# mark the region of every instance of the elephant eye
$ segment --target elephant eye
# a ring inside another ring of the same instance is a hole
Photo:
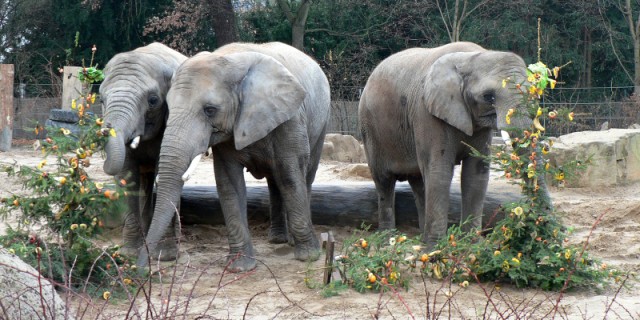
[[[494,103],[495,105],[495,99],[496,101],[495,95],[493,91],[488,91],[483,94],[483,98],[485,102],[493,105]]]
[[[160,99],[159,97],[155,95],[151,95],[150,97],[149,95],[148,102],[149,106],[153,108],[153,107],[157,107],[159,105]]]
[[[214,117],[218,111],[218,106],[208,104],[203,107],[204,112],[207,117]]]

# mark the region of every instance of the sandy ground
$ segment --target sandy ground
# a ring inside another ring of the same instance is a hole
[[[225,226],[193,225],[184,227],[180,260],[154,284],[151,296],[153,314],[166,310],[165,318],[207,319],[368,319],[375,318],[386,319],[437,318],[470,319],[485,318],[490,319],[509,318],[546,319],[554,317],[560,319],[640,319],[640,284],[636,283],[629,289],[582,290],[563,294],[545,292],[502,285],[500,290],[494,290],[494,283],[474,284],[465,289],[432,279],[422,279],[416,274],[408,291],[381,294],[373,293],[362,294],[348,290],[335,297],[323,298],[319,289],[310,289],[305,284],[305,276],[312,282],[321,282],[321,271],[306,272],[323,267],[323,260],[310,264],[293,260],[293,248],[287,245],[276,245],[267,243],[267,225],[254,223],[251,228],[259,265],[254,271],[243,274],[223,273],[225,257],[228,250]],[[566,224],[576,229],[569,241],[582,244],[586,240],[595,221],[600,214],[606,214],[589,239],[591,255],[601,259],[611,267],[631,271],[640,271],[640,183],[597,190],[572,188],[552,189],[552,197]],[[355,183],[370,183],[367,179],[353,174],[353,165],[335,162],[327,163],[322,162],[315,182],[340,184]],[[27,145],[22,145],[0,154],[0,163],[36,164],[43,158]],[[84,319],[103,318],[122,318],[129,306],[126,301],[112,302],[104,309],[99,300]],[[212,160],[205,158],[188,184],[214,185]],[[0,180],[0,198],[15,192],[23,192],[18,182],[2,176]],[[350,235],[352,228],[316,225],[317,235],[332,229],[338,243]],[[90,175],[98,180],[110,181],[102,171],[102,161],[99,157],[92,160]],[[504,180],[492,179],[489,188],[512,188]],[[133,311],[143,312],[148,304],[141,298],[136,302]],[[247,184],[265,184],[257,180],[247,174]],[[407,228],[404,232],[416,234],[416,228]],[[111,241],[118,242],[118,234],[114,232]],[[162,263],[166,267],[174,264]]]

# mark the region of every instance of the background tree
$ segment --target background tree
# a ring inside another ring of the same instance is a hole
[[[309,10],[314,1],[310,0],[301,0],[297,1],[281,0],[277,0],[278,5],[291,25],[291,45],[300,50],[304,50],[304,44],[305,26],[307,21]]]
[[[232,0],[217,0],[181,1],[173,0],[172,5],[168,6],[162,14],[150,18],[144,28],[144,34],[173,48],[187,55],[191,55],[201,51],[209,51],[228,43],[237,41],[239,37]]]
[[[610,42],[611,53],[614,55],[619,63],[620,67],[633,83],[636,92],[640,91],[640,11],[638,2],[629,0],[598,0],[598,7],[601,18],[601,23],[607,30]],[[629,45],[634,53],[631,55],[625,54],[625,45],[628,49]]]
[[[469,17],[475,14],[479,14],[480,9],[492,2],[491,0],[436,0],[436,4],[443,24],[449,37],[450,42],[456,42],[461,41],[460,36],[462,32],[464,24]]]
[[[1,0],[0,14],[4,14],[4,8],[13,8],[13,18],[7,20],[7,24],[2,23],[0,31],[8,31],[11,35],[1,48],[3,63],[11,63],[16,65],[16,81],[28,83],[52,83],[52,77],[57,77],[57,68],[67,64],[82,65],[83,60],[89,61],[91,54],[91,47],[95,44],[100,48],[95,56],[101,67],[116,53],[129,50],[143,44],[145,40],[142,34],[142,27],[148,18],[166,4],[169,0],[141,0],[115,1],[90,0],[85,1],[51,0]],[[68,52],[65,50],[75,47],[76,32],[80,32],[78,48]],[[21,31],[11,33],[12,29]],[[0,39],[6,39],[1,34]]]
[[[232,2],[231,0],[214,0],[209,2],[210,10],[212,19],[212,23],[216,39],[216,45],[219,47],[225,44],[238,41],[239,37],[235,15]]]
[[[78,65],[88,58],[93,44],[99,47],[96,59],[101,66],[116,53],[129,50],[153,41],[160,41],[186,54],[215,49],[225,43],[238,40],[256,42],[281,41],[303,49],[320,63],[330,79],[332,88],[345,88],[352,93],[334,93],[334,97],[357,98],[357,90],[363,86],[372,69],[383,59],[406,48],[435,46],[454,41],[472,41],[492,49],[513,51],[529,62],[537,61],[537,19],[542,18],[542,60],[557,63],[574,62],[562,72],[563,87],[582,86],[621,86],[637,84],[640,75],[638,21],[639,8],[637,2],[626,0],[527,1],[461,0],[416,1],[360,0],[207,0],[189,1],[167,0],[135,0],[115,1],[93,0],[74,1],[62,0],[0,0],[0,58],[3,62],[16,64],[16,77],[19,82],[50,82],[51,74],[67,60]],[[68,57],[64,49],[72,48],[76,31],[80,31],[79,48]]]

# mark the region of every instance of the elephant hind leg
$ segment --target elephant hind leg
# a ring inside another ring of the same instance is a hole
[[[419,226],[420,230],[424,230],[425,210],[425,186],[424,181],[422,176],[412,176],[407,179],[411,187],[414,197],[418,215]]]
[[[393,229],[396,227],[395,218],[395,191],[396,177],[390,174],[381,174],[375,170],[372,170],[372,177],[374,181],[378,196],[378,217],[379,229],[384,230]]]
[[[270,226],[268,240],[271,243],[277,244],[289,242],[286,213],[283,208],[282,200],[282,196],[274,180],[268,177],[267,179],[270,201]]]

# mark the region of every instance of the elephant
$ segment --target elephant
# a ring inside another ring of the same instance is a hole
[[[281,42],[272,42],[262,44],[232,43],[219,48],[213,52],[201,52],[185,61],[176,71],[168,94],[169,114],[160,153],[156,205],[146,243],[151,250],[159,240],[175,214],[175,205],[178,201],[184,182],[202,153],[211,148],[216,184],[227,230],[230,251],[228,271],[243,272],[256,268],[255,253],[249,231],[247,217],[246,189],[243,168],[257,178],[266,178],[270,197],[270,220],[269,242],[276,243],[294,242],[294,257],[299,260],[313,260],[319,257],[319,243],[314,231],[310,211],[310,198],[311,188],[319,163],[330,111],[330,90],[327,78],[317,63],[303,52]],[[147,251],[141,250],[136,264],[144,267],[148,261]]]
[[[105,173],[116,176],[120,179],[125,179],[125,187],[128,195],[123,230],[123,245],[120,251],[124,254],[136,256],[150,224],[153,211],[152,193],[162,138],[165,127],[168,110],[166,99],[173,73],[187,57],[160,43],[153,43],[130,51],[117,54],[109,60],[104,70],[105,78],[100,87],[100,97],[102,101],[104,115],[102,129],[106,133],[112,128],[115,132],[115,136],[109,138],[105,146],[106,157],[103,168]],[[177,252],[175,242],[168,238],[160,247],[163,259],[173,259]],[[169,238],[174,236],[168,233]]]
[[[422,231],[422,241],[429,250],[446,234],[449,209],[450,188],[455,165],[461,164],[462,221],[471,221],[462,228],[469,229],[481,226],[483,205],[489,178],[489,167],[481,158],[472,156],[470,146],[488,156],[494,129],[527,128],[533,121],[525,116],[514,117],[508,126],[506,116],[510,108],[523,108],[521,93],[514,86],[502,88],[503,80],[510,78],[511,83],[523,83],[527,80],[524,60],[514,53],[488,50],[471,42],[457,42],[433,48],[411,48],[389,56],[375,68],[368,79],[360,99],[358,113],[365,151],[378,196],[378,209],[379,229],[395,229],[394,192],[396,181],[409,181],[419,214],[419,226]],[[548,197],[546,184],[540,179],[541,193]]]

